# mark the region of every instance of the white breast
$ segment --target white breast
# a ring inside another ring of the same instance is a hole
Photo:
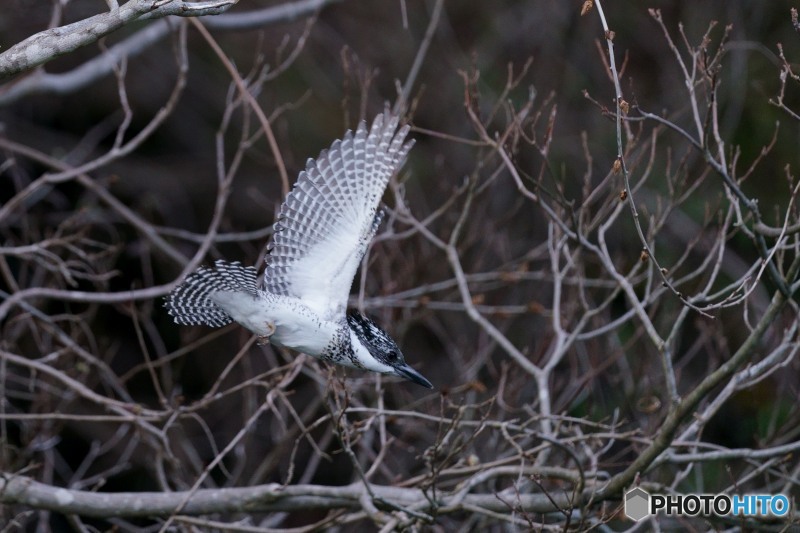
[[[220,292],[214,293],[212,300],[221,307],[238,323],[260,336],[266,336],[274,330],[269,342],[317,357],[328,347],[340,325],[335,322],[324,320],[296,298],[263,292],[258,297],[244,296],[240,293]]]

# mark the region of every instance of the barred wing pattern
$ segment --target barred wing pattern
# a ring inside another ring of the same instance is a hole
[[[214,327],[221,327],[230,323],[234,320],[227,311],[214,302],[213,295],[220,292],[228,292],[234,294],[243,294],[245,298],[255,299],[258,295],[257,286],[257,271],[253,266],[244,267],[238,261],[230,263],[222,260],[216,260],[214,268],[202,267],[192,273],[166,297],[165,305],[176,323],[184,325],[205,324]]]
[[[349,130],[342,140],[337,140],[315,160],[310,159],[281,208],[271,244],[264,281],[266,290],[272,293],[296,297],[325,318],[332,320],[340,318],[345,312],[352,282],[359,264],[376,230],[381,216],[375,214],[389,180],[401,166],[414,141],[404,142],[409,126],[397,130],[399,119],[386,112],[376,117],[369,132],[363,121],[354,134]]]

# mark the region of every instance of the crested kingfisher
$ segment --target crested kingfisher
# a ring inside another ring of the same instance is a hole
[[[370,129],[362,120],[355,133],[349,131],[315,159],[310,158],[281,207],[268,248],[267,264],[261,284],[254,267],[217,259],[213,267],[202,267],[192,273],[166,297],[165,305],[177,324],[220,327],[235,321],[260,337],[259,341],[293,349],[332,363],[404,378],[431,389],[430,382],[407,364],[398,345],[376,322],[357,311],[347,312],[347,304],[355,273],[381,221],[383,213],[378,207],[389,180],[400,169],[414,141],[404,142],[410,126],[398,128],[399,118],[387,111],[376,117]]]

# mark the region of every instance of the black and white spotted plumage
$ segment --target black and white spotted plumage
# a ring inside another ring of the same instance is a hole
[[[399,119],[386,112],[376,117],[370,130],[363,121],[354,133],[349,131],[315,159],[310,159],[281,207],[269,248],[263,286],[258,288],[255,268],[217,260],[214,268],[201,268],[192,274],[167,297],[166,305],[177,323],[222,326],[235,321],[276,345],[288,347],[337,364],[400,376],[430,388],[430,382],[406,364],[398,345],[374,321],[358,313],[345,314],[354,275],[383,217],[378,207],[388,182],[403,163],[414,141],[405,142],[408,126],[398,128]]]
[[[341,317],[345,312],[353,279],[362,258],[380,223],[378,206],[389,180],[402,164],[414,141],[404,142],[409,126],[397,130],[399,119],[388,114],[377,116],[369,132],[362,121],[355,134],[348,131],[342,140],[337,140],[315,160],[309,159],[296,184],[282,205],[269,251],[268,263],[265,275],[265,287],[269,292],[297,297],[326,318]]]
[[[217,291],[242,292],[250,295],[255,298],[258,294],[257,283],[257,270],[253,267],[244,267],[238,262],[229,263],[221,260],[216,260],[214,268],[201,267],[186,278],[183,283],[173,290],[167,298],[166,306],[170,315],[174,317],[176,323],[184,325],[206,325],[214,327],[222,327],[232,322],[233,318],[221,307],[209,299],[209,295]]]

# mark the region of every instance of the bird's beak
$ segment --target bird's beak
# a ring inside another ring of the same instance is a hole
[[[395,372],[400,376],[413,382],[433,390],[433,385],[423,376],[415,370],[406,364],[404,364],[401,366],[394,367]]]

